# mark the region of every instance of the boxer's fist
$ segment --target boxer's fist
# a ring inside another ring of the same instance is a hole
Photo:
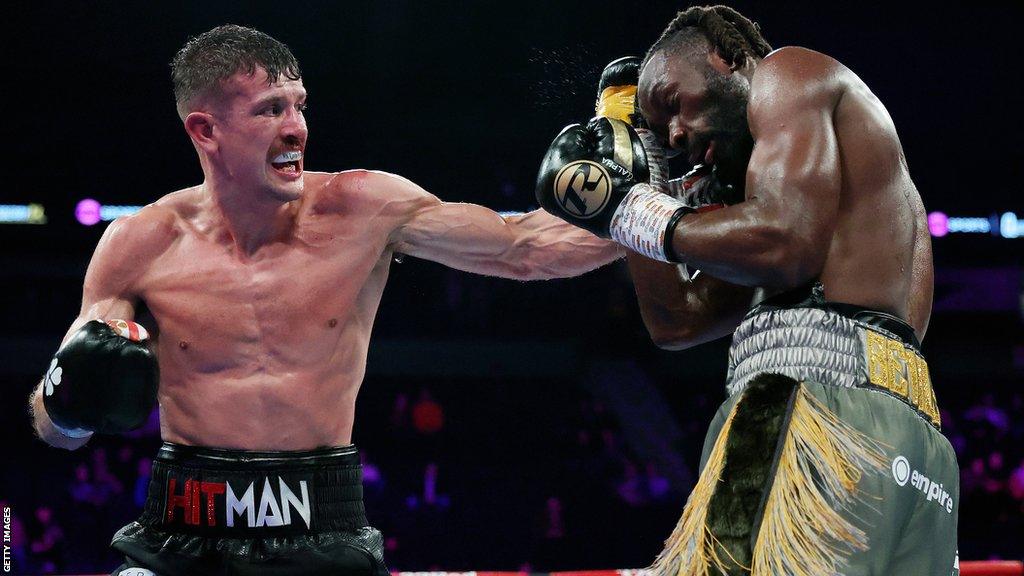
[[[665,154],[655,135],[648,129],[636,105],[636,97],[641,59],[634,56],[627,56],[613,61],[605,67],[599,80],[597,103],[595,109],[596,116],[614,118],[630,124],[636,131],[645,149],[649,174],[649,183],[658,191],[667,192],[667,182],[669,173]]]
[[[56,354],[43,381],[43,402],[49,418],[65,435],[83,437],[92,432],[111,433],[123,433],[139,427],[144,423],[155,405],[159,376],[158,365],[145,329],[136,323],[120,320],[103,321],[95,320],[86,323]]]
[[[634,185],[647,182],[649,177],[646,154],[638,134],[626,123],[612,118],[596,117],[584,125],[577,124],[566,127],[552,142],[540,168],[535,191],[538,203],[548,212],[604,238],[609,238],[609,226],[615,211]]]

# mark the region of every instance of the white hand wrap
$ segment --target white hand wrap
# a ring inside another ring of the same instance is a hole
[[[611,220],[609,228],[611,239],[638,253],[654,259],[669,262],[665,252],[665,241],[666,229],[672,217],[679,208],[686,208],[683,203],[656,190],[648,183],[641,183],[633,186],[630,191],[617,208]]]
[[[663,193],[668,193],[668,188],[667,184],[669,172],[664,151],[653,132],[644,128],[636,128],[635,130],[640,138],[646,153],[649,172],[649,183],[656,190]]]
[[[56,430],[62,435],[69,438],[78,439],[91,437],[94,433],[92,432],[81,428],[67,429],[61,427],[51,421],[51,423]]]

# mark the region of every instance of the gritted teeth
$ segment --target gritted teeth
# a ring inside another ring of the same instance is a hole
[[[288,151],[280,154],[273,159],[272,163],[278,164],[279,163],[296,162],[302,159],[303,155],[301,151]]]

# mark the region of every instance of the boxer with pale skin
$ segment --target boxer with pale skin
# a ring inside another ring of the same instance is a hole
[[[478,205],[443,202],[407,179],[383,172],[354,170],[337,173],[305,172],[303,157],[307,146],[306,93],[295,59],[285,46],[255,30],[223,25],[189,42],[174,63],[179,115],[200,159],[204,183],[167,195],[133,215],[112,222],[98,245],[86,274],[82,306],[47,377],[32,397],[35,429],[51,445],[74,450],[87,442],[90,430],[55,425],[47,408],[82,384],[80,378],[50,378],[65,350],[83,339],[81,330],[106,331],[95,319],[132,321],[142,303],[153,317],[146,325],[158,358],[160,424],[164,447],[156,460],[147,509],[168,509],[169,518],[144,516],[118,533],[113,546],[126,555],[125,568],[184,574],[215,572],[226,562],[241,563],[238,573],[260,573],[260,558],[278,557],[297,573],[345,573],[346,569],[384,573],[379,533],[367,525],[362,506],[357,454],[351,443],[356,398],[364,376],[373,323],[395,253],[417,257],[469,272],[520,280],[573,277],[622,257],[621,248],[541,211],[505,216]],[[195,543],[173,550],[161,542],[187,536],[194,538],[225,537],[224,544]],[[267,482],[275,494],[231,492]],[[253,459],[274,463],[274,476],[260,476]],[[199,516],[199,485],[209,506],[208,517]],[[267,498],[280,499],[279,515],[267,506]],[[284,553],[277,537],[288,535],[291,549]],[[221,61],[220,77],[210,70],[210,60]],[[128,348],[125,339],[111,333],[106,338]],[[218,471],[224,461],[233,462],[228,472]]]
[[[619,258],[620,248],[541,211],[506,217],[474,204],[444,203],[407,179],[381,172],[358,170],[336,173],[304,172],[301,156],[307,144],[306,95],[301,79],[270,82],[262,68],[252,75],[240,71],[223,83],[223,90],[193,102],[183,122],[204,167],[205,183],[167,195],[136,214],[111,223],[97,247],[86,276],[81,314],[71,325],[68,337],[91,319],[132,319],[141,301],[154,316],[161,382],[159,392],[161,436],[170,442],[243,449],[296,450],[350,443],[356,397],[364,375],[372,325],[395,252],[423,258],[465,271],[520,280],[576,276]],[[54,429],[35,394],[36,431],[47,443],[66,448],[80,447],[87,439],[70,439]],[[282,166],[272,160],[287,152],[299,152],[299,158]]]

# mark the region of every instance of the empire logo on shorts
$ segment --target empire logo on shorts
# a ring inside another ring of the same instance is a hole
[[[944,508],[951,515],[953,507],[953,498],[944,489],[943,484],[934,481],[918,471],[912,468],[908,460],[904,456],[900,455],[892,460],[891,469],[894,480],[900,487],[905,486],[909,483],[924,494],[927,501],[936,501],[939,506]]]

